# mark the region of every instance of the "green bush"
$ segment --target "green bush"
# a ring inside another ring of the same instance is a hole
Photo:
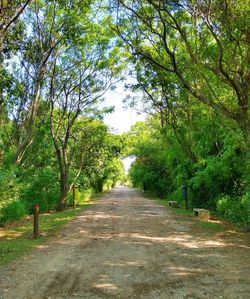
[[[224,215],[230,207],[230,196],[226,195],[222,196],[219,200],[218,198],[217,205],[217,212],[222,215]]]
[[[167,199],[174,201],[176,201],[180,203],[182,202],[182,195],[181,188],[179,188],[177,189],[170,194]]]
[[[111,189],[113,184],[114,184],[113,180],[109,179],[106,179],[104,182],[103,190],[106,191]]]
[[[24,181],[26,184],[23,183],[23,190],[20,196],[21,199],[26,202],[27,209],[31,214],[33,211],[33,204],[39,204],[39,210],[42,214],[44,212],[48,212],[51,210],[55,210],[57,206],[59,194],[58,195],[59,186],[58,179],[54,169],[49,167],[42,169],[38,172],[31,173],[29,177],[25,177]]]
[[[217,202],[217,213],[224,218],[234,223],[239,224],[249,225],[250,223],[250,194],[248,193],[247,193],[241,197],[237,198],[231,198],[227,195],[220,197]]]
[[[6,206],[11,203],[11,202],[19,199],[20,191],[20,184],[17,184],[16,175],[16,171],[15,167],[10,168],[6,169],[0,169],[0,209]]]
[[[83,203],[85,199],[86,200],[90,199],[94,192],[94,190],[93,189],[89,187],[89,188],[82,189],[82,191],[80,188],[79,197],[79,203]]]
[[[90,188],[85,187],[87,188],[80,187],[79,189],[78,187],[78,198],[76,200],[76,205],[85,203],[84,202],[84,201],[89,200],[94,193],[95,193],[93,189],[94,188],[88,187]],[[67,206],[70,207],[73,205],[73,191],[72,191],[68,193],[67,200]]]
[[[245,224],[250,225],[250,192],[246,192],[241,198],[241,203],[243,207],[244,212],[245,210],[246,215],[244,219],[245,219]]]
[[[9,204],[2,208],[0,216],[0,223],[3,224],[9,221],[13,221],[18,220],[22,218],[26,215],[27,215],[27,211],[25,203],[20,201],[13,201],[9,203]]]

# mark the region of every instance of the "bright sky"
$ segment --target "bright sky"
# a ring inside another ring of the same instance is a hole
[[[108,91],[105,95],[105,99],[104,106],[115,106],[115,110],[113,113],[107,114],[104,118],[104,122],[111,127],[112,131],[113,132],[119,134],[130,130],[130,127],[138,121],[140,121],[145,119],[145,114],[139,114],[134,109],[130,108],[124,108],[124,103],[121,101],[127,96],[125,95],[132,94],[129,92],[124,90],[123,85],[123,83],[118,83],[116,89],[112,91]]]
[[[124,105],[122,101],[127,95],[132,93],[125,91],[123,87],[124,83],[118,83],[116,89],[112,91],[107,92],[105,96],[104,106],[115,106],[115,112],[108,114],[104,117],[104,122],[110,127],[112,132],[119,134],[129,131],[131,126],[135,124],[137,121],[141,121],[145,120],[145,114],[138,115],[136,111],[130,108],[124,108]],[[126,171],[128,171],[130,164],[135,160],[131,157],[127,157],[127,158],[123,160],[125,167]]]

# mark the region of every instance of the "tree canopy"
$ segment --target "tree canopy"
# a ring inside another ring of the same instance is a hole
[[[121,1],[77,0],[64,1],[54,0],[33,0],[29,1],[1,1],[0,8],[0,222],[13,218],[17,218],[30,211],[34,202],[39,202],[43,211],[66,208],[71,199],[71,191],[74,184],[80,184],[83,194],[90,190],[102,191],[105,186],[113,186],[116,182],[124,180],[124,168],[119,158],[130,155],[137,157],[130,170],[130,178],[135,186],[156,192],[159,196],[181,200],[181,186],[188,186],[190,206],[208,207],[233,221],[250,223],[250,114],[249,110],[250,62],[249,3],[240,0],[188,1],[125,0]],[[119,136],[112,134],[102,120],[105,113],[112,113],[112,108],[102,106],[104,94],[120,80],[124,80],[127,88],[132,91],[140,91],[143,96],[125,100],[127,105],[137,106],[140,100],[149,117],[146,122],[138,123],[126,134]]]

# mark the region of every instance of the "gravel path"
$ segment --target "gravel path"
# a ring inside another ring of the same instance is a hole
[[[37,298],[83,298],[94,299],[105,298],[109,299],[118,298],[172,299],[193,298],[240,298],[245,299],[250,298],[250,246],[249,233],[238,233],[228,230],[218,233],[199,228],[197,224],[198,220],[192,217],[174,215],[172,211],[154,201],[143,198],[137,191],[124,187],[119,187],[106,194],[65,227],[57,237],[46,244],[33,251],[31,255],[5,268],[0,268],[0,298],[8,299]]]

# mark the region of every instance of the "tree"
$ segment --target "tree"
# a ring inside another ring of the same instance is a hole
[[[95,106],[100,100],[102,96],[106,91],[112,85],[114,73],[110,65],[108,52],[109,40],[106,36],[97,37],[96,33],[98,29],[103,30],[100,26],[91,24],[91,15],[86,14],[81,16],[85,29],[67,48],[60,48],[54,54],[56,58],[52,64],[49,87],[51,134],[55,148],[60,172],[60,193],[59,208],[62,209],[66,206],[66,200],[67,194],[71,187],[69,185],[69,175],[71,160],[72,159],[69,147],[72,149],[72,131],[81,139],[81,130],[85,129],[79,123],[79,119],[93,110]],[[80,149],[82,155],[79,161],[79,169],[73,181],[75,181],[80,174],[84,164],[84,148]],[[81,38],[81,43],[78,42]],[[77,127],[79,131],[77,134]]]
[[[105,83],[101,78],[107,79],[106,86],[107,89],[110,83],[105,72],[97,68],[96,61],[86,61],[85,63],[81,62],[77,65],[77,69],[72,69],[66,73],[63,69],[56,73],[54,72],[51,78],[50,95],[50,130],[57,156],[60,174],[60,209],[63,209],[66,205],[66,200],[67,194],[70,188],[68,183],[70,166],[72,158],[68,151],[70,145],[70,151],[75,151],[72,143],[75,135],[81,139],[81,134],[76,132],[83,130],[81,123],[79,125],[79,118],[88,108],[92,108],[94,104],[96,104],[105,90]],[[83,148],[80,148],[81,154],[78,167],[79,169],[73,181],[75,181],[80,174],[84,164],[84,153]],[[74,131],[74,135],[72,137],[72,131]],[[79,142],[76,138],[74,142]]]
[[[15,163],[20,164],[27,149],[33,142],[33,128],[39,104],[48,74],[48,65],[49,61],[53,61],[52,53],[57,49],[60,43],[64,43],[67,38],[65,31],[70,29],[65,25],[67,16],[61,16],[61,8],[58,1],[49,1],[49,7],[47,1],[34,2],[29,8],[24,18],[25,22],[32,22],[33,26],[26,28],[26,37],[19,52],[20,62],[17,70],[18,78],[23,87],[23,93],[17,98],[12,106],[12,116],[15,120],[16,124],[16,130],[15,134],[17,146],[15,156]]]
[[[26,0],[10,1],[6,0],[6,1],[2,0],[0,3],[0,69],[2,73],[2,71],[4,58],[3,51],[4,53],[4,46],[5,38],[7,34],[12,28],[12,27],[18,20],[28,5],[31,1],[32,0]],[[0,107],[2,104],[2,98],[0,98]]]
[[[250,74],[249,70],[250,62],[249,57],[250,53],[249,46],[249,19],[246,15],[242,1],[225,1],[221,0],[204,2],[194,1],[139,1],[120,1],[119,6],[116,30],[134,57],[131,58],[133,65],[143,64],[165,80],[173,82],[178,88],[187,90],[190,95],[200,102],[211,107],[231,120],[236,121],[249,142],[250,139],[249,100]]]
[[[0,21],[1,19],[0,26],[0,30],[1,28],[0,34],[1,40],[3,40],[5,35],[11,27],[18,19],[31,1],[32,0],[28,0],[22,1],[24,0],[18,1],[10,1],[6,0],[8,1],[1,1],[0,6]]]
[[[113,84],[122,66],[118,64],[120,55],[113,43],[114,34],[107,26],[109,18],[104,17],[102,10],[96,1],[83,0],[64,1],[52,0],[30,1],[20,19],[5,36],[4,47],[4,79],[0,83],[0,91],[4,98],[4,111],[5,119],[1,118],[0,142],[1,182],[10,182],[14,186],[11,194],[7,185],[0,190],[1,196],[0,208],[7,206],[14,200],[25,209],[31,207],[35,200],[39,202],[42,211],[47,211],[56,207],[62,210],[66,205],[66,198],[74,183],[88,180],[92,188],[96,188],[96,182],[105,180],[108,176],[107,170],[116,155],[111,147],[112,139],[107,127],[100,120],[103,114],[112,110],[108,108],[100,108],[99,104],[105,91]]]

